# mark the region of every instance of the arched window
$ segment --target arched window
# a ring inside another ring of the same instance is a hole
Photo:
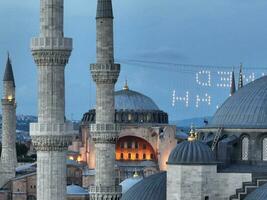
[[[249,146],[249,139],[246,135],[245,137],[243,137],[241,142],[242,144],[242,160],[248,160],[248,156]]]
[[[262,159],[263,161],[267,161],[267,137],[265,137],[264,139],[263,137],[262,144]]]

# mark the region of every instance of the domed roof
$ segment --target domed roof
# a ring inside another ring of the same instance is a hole
[[[264,76],[248,84],[242,88],[237,91],[233,96],[229,97],[217,111],[208,126],[209,127],[213,127],[236,128],[267,128],[267,76]]]
[[[121,182],[120,184],[122,187],[122,193],[124,194],[126,192],[137,183],[141,181],[142,179],[142,177],[130,177],[132,178],[128,178]]]
[[[262,186],[258,188],[254,191],[248,195],[246,197],[244,200],[266,200],[267,198],[267,184],[266,184],[262,185]]]
[[[116,91],[115,94],[115,109],[120,110],[159,110],[158,106],[156,105],[152,99],[138,92],[130,90],[129,91],[128,87],[122,90]]]
[[[70,195],[85,195],[89,194],[85,189],[77,185],[71,184],[73,185],[68,185],[67,188],[67,194]]]
[[[214,155],[209,146],[200,141],[196,140],[192,141],[185,141],[181,143],[177,144],[177,145],[173,150],[169,156],[167,164],[179,164],[183,165],[198,164],[215,164],[215,159]]]
[[[137,183],[132,187],[124,194],[122,196],[121,200],[166,200],[166,172],[163,172],[155,174],[145,178],[144,179]]]

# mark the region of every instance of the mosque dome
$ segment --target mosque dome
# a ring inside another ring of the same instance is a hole
[[[161,173],[154,174],[141,180],[141,181],[137,183],[132,187],[124,194],[122,196],[121,200],[165,200],[166,198],[166,172],[159,172]]]
[[[237,91],[233,96],[229,97],[217,111],[208,126],[208,127],[213,128],[217,127],[230,128],[267,128],[267,76],[264,76],[246,85]]]
[[[168,114],[160,110],[154,101],[149,97],[145,95],[135,91],[129,89],[127,82],[123,89],[115,92],[115,119],[117,123],[147,123],[168,124]],[[83,122],[95,123],[95,110],[93,109],[88,112],[84,114],[82,121]]]
[[[254,191],[248,195],[246,197],[244,200],[266,200],[267,198],[267,184],[266,184],[262,185],[262,186],[258,188]]]
[[[120,184],[122,187],[122,192],[123,194],[129,190],[129,189],[142,180],[142,177],[137,176],[139,177],[134,177],[128,178],[121,182]]]
[[[200,141],[196,140],[192,141],[185,141],[178,144],[177,145],[170,154],[167,164],[179,164],[183,165],[200,164],[216,164],[214,155],[209,146]]]
[[[83,188],[77,185],[71,184],[73,185],[68,185],[67,188],[67,194],[70,195],[87,195],[88,193],[88,191],[87,191]]]
[[[153,100],[145,95],[135,91],[128,89],[124,89],[115,92],[115,109],[118,110],[159,110],[158,106],[157,106]]]

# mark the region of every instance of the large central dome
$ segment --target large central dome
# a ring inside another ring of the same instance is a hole
[[[129,89],[127,83],[126,84],[123,89],[115,92],[114,94],[115,102],[115,119],[116,123],[131,124],[149,123],[160,124],[168,124],[168,114],[158,108],[158,107],[152,99],[145,95],[135,91]],[[96,117],[95,109],[91,109],[91,110],[83,115],[82,122],[85,123],[95,123],[95,115]]]
[[[267,128],[267,76],[264,76],[248,84],[242,88],[238,90],[235,94],[227,99],[222,106],[218,109],[210,123],[207,127],[213,127],[236,128]]]
[[[115,94],[115,106],[116,110],[159,110],[158,106],[156,105],[152,99],[138,92],[127,89],[122,89],[124,90],[116,91]]]

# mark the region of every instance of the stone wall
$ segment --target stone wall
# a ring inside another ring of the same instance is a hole
[[[252,179],[251,174],[241,173],[217,173],[217,165],[204,165],[200,166],[194,165],[168,165],[167,182],[167,200],[204,200],[206,196],[211,200],[215,199],[218,200],[228,200],[231,195],[235,194],[235,190],[241,187],[243,182],[251,181]]]

